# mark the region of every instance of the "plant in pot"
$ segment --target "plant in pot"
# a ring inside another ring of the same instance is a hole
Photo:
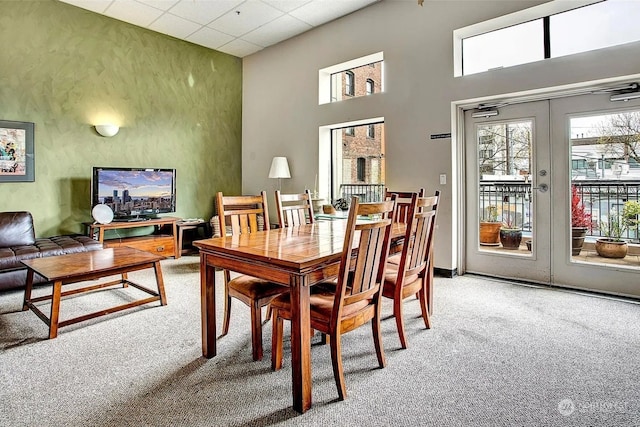
[[[600,230],[604,237],[598,238],[595,244],[595,248],[598,255],[607,258],[624,258],[628,250],[628,243],[621,237],[627,228],[627,224],[623,217],[615,210],[611,210],[608,216],[601,217]]]
[[[623,208],[622,216],[628,228],[635,231],[635,237],[631,241],[631,243],[640,243],[640,237],[639,233],[640,223],[640,203],[637,201],[628,201],[624,203]]]
[[[517,226],[515,213],[511,212],[507,212],[504,216],[503,222],[499,231],[499,239],[504,249],[515,250],[519,248],[522,238],[522,229]]]
[[[494,246],[499,245],[499,232],[501,224],[498,220],[498,213],[497,206],[493,205],[489,205],[482,213],[479,224],[479,241],[481,245]]]
[[[592,221],[591,214],[587,212],[579,194],[576,186],[572,184],[571,207],[572,244],[572,256],[576,256],[579,255],[583,246],[586,234],[588,230],[591,230],[592,226]]]

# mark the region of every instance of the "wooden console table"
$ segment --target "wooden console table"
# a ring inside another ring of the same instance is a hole
[[[88,235],[97,240],[103,243],[105,248],[119,247],[124,246],[131,247],[167,257],[178,257],[179,249],[177,243],[177,230],[176,223],[181,218],[171,217],[165,217],[161,218],[155,218],[141,221],[125,222],[115,221],[107,224],[93,223],[85,223],[88,229]],[[151,234],[139,236],[121,237],[105,236],[106,231],[136,228],[142,227],[154,227],[154,231]]]

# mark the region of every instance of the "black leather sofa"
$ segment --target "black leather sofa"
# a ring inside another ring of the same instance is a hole
[[[0,212],[0,291],[12,289],[24,288],[26,283],[26,267],[19,261],[28,259],[96,250],[102,250],[103,244],[85,235],[65,235],[46,238],[36,238],[32,216],[29,212],[23,211],[21,212]],[[34,283],[40,283],[44,281],[39,275],[34,275]]]

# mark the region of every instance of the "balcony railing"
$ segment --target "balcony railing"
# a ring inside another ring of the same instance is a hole
[[[385,186],[384,184],[340,184],[340,197],[349,201],[352,196],[359,196],[359,202],[377,202],[382,200]]]
[[[640,180],[591,180],[587,181],[575,181],[571,184],[576,186],[587,212],[591,214],[592,222],[592,228],[587,234],[591,237],[599,237],[604,236],[598,224],[614,210],[621,214],[625,201],[640,201]],[[532,231],[531,202],[531,183],[507,181],[494,181],[492,182],[481,182],[479,187],[480,219],[484,220],[488,219],[489,206],[495,206],[498,213],[498,220],[503,222],[510,217],[518,227],[522,227],[523,231]],[[634,240],[638,239],[638,230],[634,228],[626,229],[623,238]]]

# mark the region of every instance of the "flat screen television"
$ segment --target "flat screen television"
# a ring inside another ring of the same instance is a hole
[[[110,207],[114,213],[114,220],[128,220],[145,219],[158,214],[176,212],[176,169],[108,167],[93,167],[92,180],[92,208],[99,204],[104,204]]]

